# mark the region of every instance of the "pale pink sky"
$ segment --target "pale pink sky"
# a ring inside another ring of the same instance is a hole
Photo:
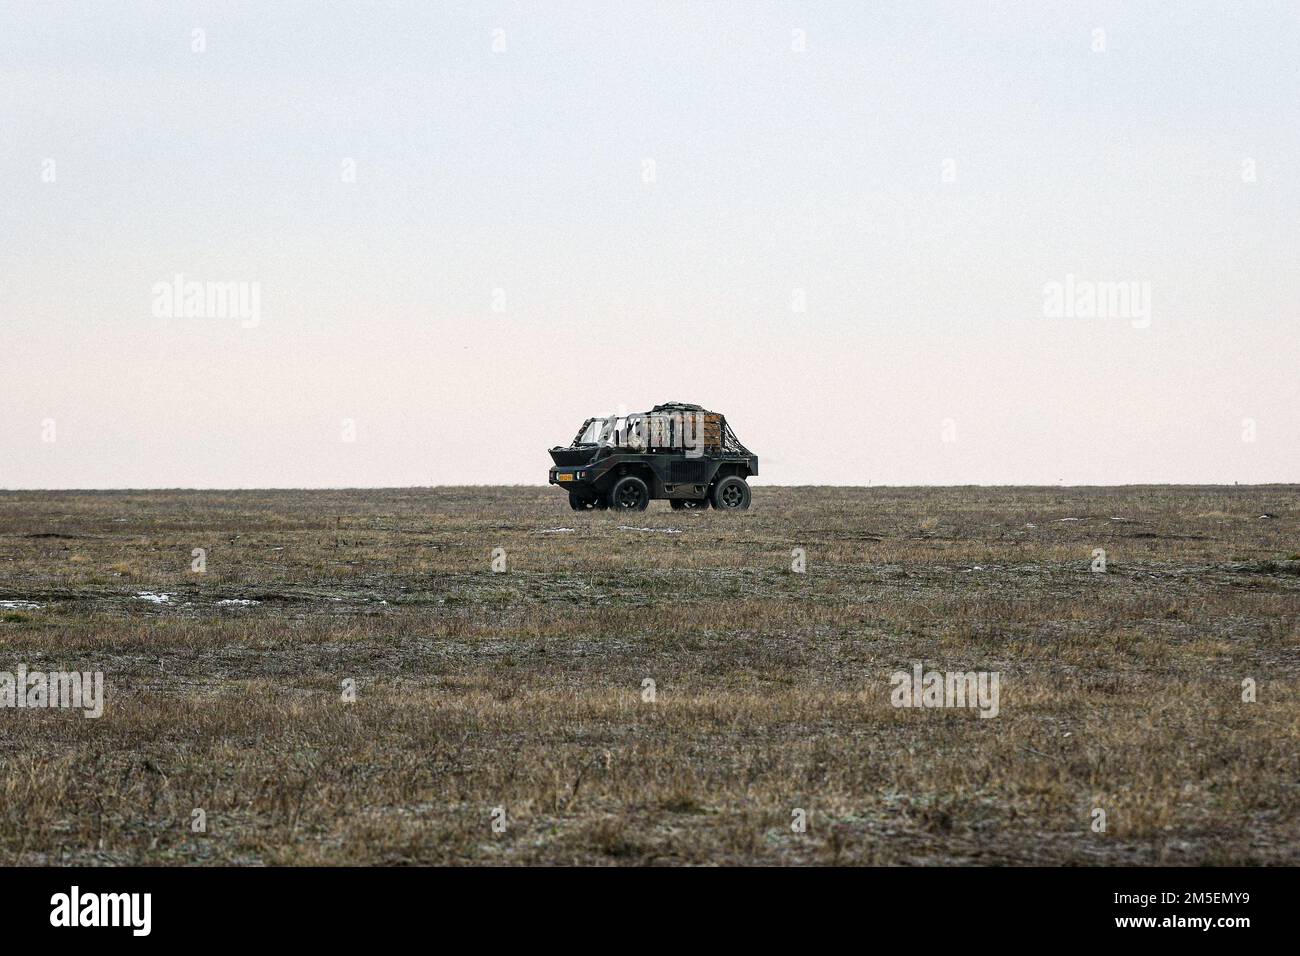
[[[1300,108],[1296,9],[1250,5],[1229,19],[1214,5],[1089,4],[1089,10],[926,3],[869,11],[862,4],[564,5],[553,10],[470,3],[325,10],[312,5],[7,5],[0,15],[0,355],[0,488],[359,486],[545,482],[549,446],[567,441],[585,416],[680,399],[722,411],[763,463],[760,483],[910,484],[1291,482],[1300,479],[1300,279]],[[154,288],[180,274],[193,281],[258,283],[258,318],[158,316]],[[1136,281],[1150,291],[1150,314],[1057,319],[1045,314],[1045,286]]]

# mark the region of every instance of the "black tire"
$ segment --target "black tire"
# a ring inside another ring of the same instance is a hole
[[[608,506],[603,498],[592,498],[573,492],[569,492],[569,502],[571,509],[576,511],[593,510],[603,510]]]
[[[718,510],[727,511],[748,510],[751,500],[751,492],[750,488],[745,480],[736,476],[730,476],[719,481],[713,490],[712,499],[713,507]]]
[[[609,493],[608,505],[612,510],[635,511],[646,511],[650,498],[648,489],[644,481],[635,476],[629,475],[621,478],[614,484]]]
[[[671,499],[670,503],[673,510],[706,510],[710,505],[708,497],[698,499]]]

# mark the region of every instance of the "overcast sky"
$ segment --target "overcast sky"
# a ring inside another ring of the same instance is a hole
[[[873,3],[55,4],[5,2],[0,19],[0,488],[359,486],[545,482],[549,445],[567,443],[585,416],[679,399],[722,411],[761,461],[761,482],[863,484],[1264,482],[1300,480],[1300,6],[1294,3]],[[243,311],[219,308],[217,283],[243,283]]]

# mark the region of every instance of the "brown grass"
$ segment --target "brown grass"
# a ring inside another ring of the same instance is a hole
[[[0,493],[0,601],[34,601],[40,608],[0,609],[0,668],[103,670],[109,698],[101,720],[57,710],[0,710],[0,862],[9,863],[1300,863],[1300,532],[1300,488],[757,489],[748,514],[677,513],[656,502],[646,514],[572,513],[553,489],[477,488],[315,492]],[[999,670],[1002,713],[987,721],[968,711],[893,709],[888,675],[917,661],[937,670]],[[1094,548],[1107,550],[1108,574],[1089,573]],[[207,549],[207,574],[191,572],[191,549]],[[493,548],[506,549],[509,572],[490,572]],[[807,574],[790,572],[794,547],[807,550]],[[793,809],[808,811],[808,832],[791,832]],[[1258,702],[1242,703],[1241,681],[1257,681]],[[207,832],[191,832],[192,810],[206,811]],[[1106,832],[1091,830],[1093,808],[1106,810]],[[357,702],[341,701],[342,681],[356,681]],[[656,702],[642,701],[644,680],[655,681]],[[162,605],[138,598],[143,591],[171,595]],[[491,828],[496,807],[505,810],[504,833]]]

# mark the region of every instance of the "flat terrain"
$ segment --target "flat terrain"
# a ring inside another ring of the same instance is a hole
[[[1062,863],[1083,864],[1300,863],[1300,488],[759,488],[747,514],[673,512],[658,501],[644,514],[574,513],[554,488],[477,488],[364,491],[0,493],[0,624],[0,669],[103,671],[107,702],[99,720],[60,709],[0,709],[0,864],[815,863]],[[1000,712],[891,707],[891,673],[919,664],[942,671],[998,671]],[[806,550],[806,574],[791,571],[794,548]],[[1106,573],[1091,572],[1095,549],[1106,550]],[[191,571],[194,548],[206,550],[206,571]],[[796,809],[806,811],[807,832],[791,830]],[[504,549],[505,573],[491,570],[495,548]],[[1242,701],[1247,678],[1258,699]]]

